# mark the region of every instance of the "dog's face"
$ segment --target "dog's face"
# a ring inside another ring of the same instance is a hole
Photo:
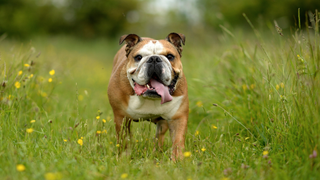
[[[147,38],[143,39],[134,34],[126,35],[121,37],[120,42],[126,41],[127,45],[126,49],[127,61],[127,76],[131,86],[137,95],[147,98],[161,98],[161,104],[172,100],[172,95],[176,88],[177,82],[182,75],[182,64],[180,59],[181,57],[182,48],[181,44],[184,44],[185,40],[184,36],[182,34],[172,33],[164,40],[155,40]]]

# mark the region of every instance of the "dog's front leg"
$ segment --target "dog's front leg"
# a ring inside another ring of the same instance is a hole
[[[177,118],[175,118],[173,119],[168,121],[169,128],[170,134],[172,141],[172,152],[171,159],[174,161],[178,160],[176,159],[181,159],[183,158],[182,153],[184,149],[185,145],[185,136],[187,129],[187,125],[188,117],[186,116],[181,116]]]
[[[125,117],[126,116],[114,116],[114,120],[116,132],[117,138],[117,142],[120,146],[119,150],[124,149],[126,149],[129,142],[127,142],[127,137],[131,138],[131,130],[130,132],[131,121],[130,119]]]
[[[161,120],[159,121],[158,121],[156,125],[157,125],[156,133],[155,142],[155,148],[153,149],[156,149],[157,143],[159,148],[161,151],[162,149],[162,148],[164,141],[165,134],[169,127],[168,124],[167,120]]]

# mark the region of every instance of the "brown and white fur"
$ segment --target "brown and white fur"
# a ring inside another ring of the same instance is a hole
[[[186,79],[184,75],[181,59],[182,47],[185,42],[185,36],[177,33],[170,33],[165,40],[156,40],[149,38],[141,38],[137,35],[133,34],[125,35],[120,38],[120,44],[127,43],[119,50],[115,56],[113,64],[113,68],[108,88],[108,93],[109,101],[113,109],[115,126],[116,130],[118,143],[122,143],[123,135],[122,126],[126,134],[130,134],[130,125],[132,121],[147,120],[155,123],[157,127],[156,134],[156,140],[159,147],[161,148],[163,144],[166,131],[169,130],[172,141],[172,154],[171,158],[175,160],[182,157],[182,152],[184,148],[185,138],[187,127],[189,105]],[[161,91],[166,91],[168,88],[171,97],[165,99],[156,92],[155,88],[149,87],[151,79],[156,79],[157,85],[160,81],[163,85]],[[139,94],[135,93],[140,89]]]

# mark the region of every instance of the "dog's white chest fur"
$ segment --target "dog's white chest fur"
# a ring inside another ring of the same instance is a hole
[[[148,99],[140,96],[134,95],[130,97],[127,112],[133,119],[140,119],[138,118],[147,119],[153,119],[159,117],[161,117],[167,120],[171,120],[172,116],[174,116],[179,108],[182,102],[183,96],[173,97],[172,101],[161,104],[161,99]]]

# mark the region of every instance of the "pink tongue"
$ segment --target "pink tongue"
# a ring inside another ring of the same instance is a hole
[[[139,83],[135,83],[134,89],[136,94],[138,95],[142,95],[146,90],[147,92],[147,86],[146,88],[143,84],[143,86],[138,84]]]
[[[155,88],[156,92],[161,96],[161,104],[168,102],[172,100],[172,96],[170,95],[168,87],[163,85],[163,84],[153,79],[150,79],[151,86]]]

